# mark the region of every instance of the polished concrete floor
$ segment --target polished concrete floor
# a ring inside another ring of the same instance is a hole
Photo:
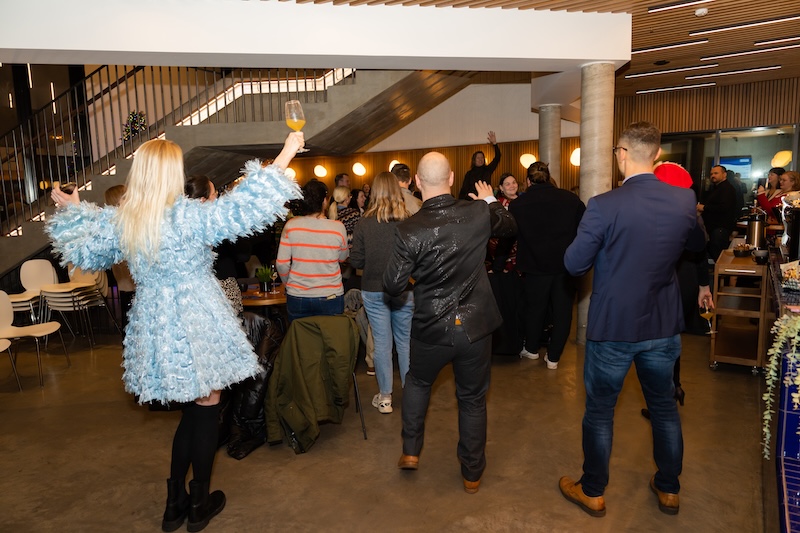
[[[662,515],[647,484],[654,471],[650,425],[639,413],[644,401],[634,372],[630,373],[617,408],[610,483],[605,494],[608,512],[604,518],[592,518],[562,497],[557,486],[561,475],[580,476],[582,460],[581,430],[584,396],[581,374],[584,350],[570,343],[557,371],[546,370],[544,362],[497,356],[493,363],[489,407],[488,465],[479,493],[470,496],[463,491],[456,455],[457,425],[452,372],[445,371],[436,383],[427,420],[426,442],[418,472],[399,471],[395,464],[401,451],[399,410],[383,416],[368,404],[377,386],[360,365],[358,381],[365,403],[368,440],[362,438],[358,414],[349,407],[342,425],[323,424],[319,440],[307,454],[296,455],[285,445],[259,448],[240,462],[219,451],[211,486],[226,492],[229,504],[206,531],[300,531],[365,532],[369,531],[534,532],[760,532],[765,530],[762,470],[775,466],[760,459],[760,398],[763,378],[753,376],[748,368],[721,365],[718,371],[708,370],[709,338],[684,335],[683,376],[687,404],[680,408],[686,445],[679,515]],[[70,343],[72,366],[68,369],[57,341],[44,358],[45,386],[39,389],[33,345],[22,345],[18,361],[24,391],[18,393],[7,358],[0,359],[0,532],[90,531],[160,531],[171,441],[180,413],[147,411],[122,390],[120,338],[100,335],[93,350],[82,337]],[[397,378],[394,401],[399,407],[401,394]],[[767,515],[778,513],[770,502]]]

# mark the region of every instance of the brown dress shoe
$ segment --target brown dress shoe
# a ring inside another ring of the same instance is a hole
[[[585,512],[594,517],[602,517],[606,515],[606,510],[603,496],[591,497],[585,494],[579,482],[574,481],[565,475],[559,481],[559,486],[563,496],[570,501],[582,508]]]
[[[650,481],[650,489],[656,494],[658,498],[659,509],[665,514],[676,515],[679,511],[679,495],[676,493],[669,493],[661,491],[655,486],[654,475]]]
[[[417,470],[419,465],[419,456],[414,456],[402,454],[398,462],[398,468],[405,470]]]
[[[467,479],[463,479],[464,489],[468,494],[474,494],[478,492],[480,483],[480,479],[476,481],[468,481]]]

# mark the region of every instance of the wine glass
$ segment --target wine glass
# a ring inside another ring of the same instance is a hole
[[[706,334],[710,335],[716,333],[712,327],[711,319],[714,315],[714,311],[713,308],[709,309],[708,304],[704,302],[704,310],[700,313],[701,317],[707,321],[709,326],[709,330]]]
[[[269,294],[279,294],[279,291],[277,289],[277,282],[278,274],[276,269],[274,265],[272,268],[272,273],[271,277],[272,281],[272,289]]]
[[[301,104],[298,100],[290,100],[285,103],[285,122],[293,131],[301,131],[306,122],[303,110]],[[305,148],[300,148],[297,153],[299,153],[310,151]]]

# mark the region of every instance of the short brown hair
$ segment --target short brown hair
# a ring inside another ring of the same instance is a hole
[[[620,136],[619,141],[630,145],[626,147],[629,154],[635,160],[653,162],[655,159],[661,144],[661,132],[655,125],[649,122],[644,121],[631,124],[624,130]]]

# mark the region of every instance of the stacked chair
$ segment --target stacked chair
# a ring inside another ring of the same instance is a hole
[[[50,261],[45,259],[33,259],[24,262],[20,269],[20,281],[25,291],[21,293],[8,295],[15,312],[30,312],[31,323],[36,323],[40,321],[41,305],[41,286],[58,283],[58,277],[55,269]]]
[[[78,326],[86,332],[91,346],[95,344],[91,320],[90,309],[94,307],[104,307],[117,331],[121,333],[121,330],[111,308],[107,305],[106,298],[108,294],[108,279],[105,271],[94,273],[88,273],[76,268],[70,268],[70,282],[56,284],[42,287],[41,292],[44,303],[43,307],[45,319],[49,320],[53,310],[59,312],[74,338],[75,334],[64,313],[71,312],[76,314]]]

